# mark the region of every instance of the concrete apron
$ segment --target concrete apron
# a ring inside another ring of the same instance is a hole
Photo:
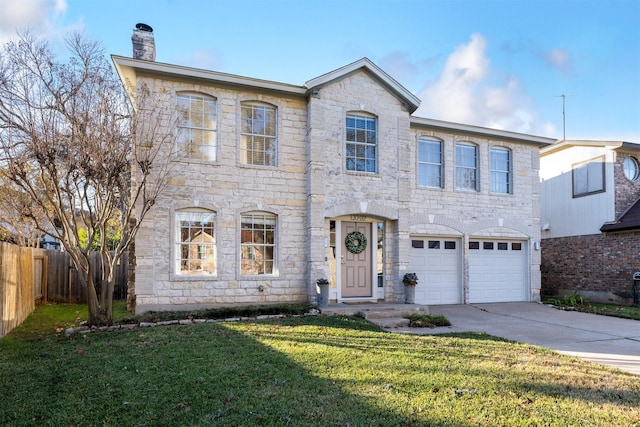
[[[640,375],[640,321],[569,311],[563,311],[540,303],[492,303],[457,305],[424,306],[401,304],[334,304],[322,310],[323,314],[359,315],[389,331],[422,335],[461,332],[480,332],[518,342],[536,345],[555,350],[563,354],[574,356],[590,361],[602,364]],[[445,316],[452,323],[451,327],[425,328],[408,328],[408,322],[402,317],[412,312],[419,312]]]

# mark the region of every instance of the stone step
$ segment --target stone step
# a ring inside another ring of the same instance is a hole
[[[397,307],[386,309],[373,309],[360,311],[360,316],[365,319],[370,320],[374,319],[397,318],[402,318],[411,314],[429,314],[428,306],[408,306],[406,307]]]
[[[409,325],[409,320],[405,318],[393,317],[388,318],[379,318],[368,320],[372,323],[384,329],[388,329],[408,327]]]

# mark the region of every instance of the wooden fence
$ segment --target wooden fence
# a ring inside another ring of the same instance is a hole
[[[87,299],[85,283],[85,274],[75,269],[68,253],[59,251],[29,248],[25,248],[0,241],[0,316],[0,337],[4,336],[23,321],[34,309],[36,305],[41,302],[74,303],[86,303]],[[124,253],[117,268],[114,299],[126,299],[127,295],[128,263],[128,254]],[[99,253],[92,253],[91,258],[92,267],[95,273],[94,280],[98,279],[101,263]]]

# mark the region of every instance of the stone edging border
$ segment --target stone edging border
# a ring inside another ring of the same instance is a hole
[[[313,309],[302,315],[286,315],[282,314],[274,315],[262,315],[254,317],[236,317],[221,319],[192,319],[172,320],[156,322],[143,322],[128,324],[117,325],[97,327],[90,327],[86,325],[82,325],[74,328],[67,328],[64,333],[67,337],[74,334],[85,334],[97,332],[109,332],[121,330],[133,330],[142,328],[146,328],[162,326],[179,325],[188,325],[208,323],[236,322],[241,321],[277,319],[291,317],[291,318],[311,316],[317,316],[321,313],[317,309]]]

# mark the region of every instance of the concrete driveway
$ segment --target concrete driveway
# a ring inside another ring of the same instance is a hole
[[[399,328],[406,333],[433,334],[455,332],[481,332],[519,342],[532,344],[556,350],[564,354],[575,356],[591,361],[618,368],[640,376],[640,321],[623,319],[570,311],[563,311],[540,303],[492,303],[484,304],[429,306],[429,312],[433,315],[444,315],[451,323],[452,327],[424,328]]]

